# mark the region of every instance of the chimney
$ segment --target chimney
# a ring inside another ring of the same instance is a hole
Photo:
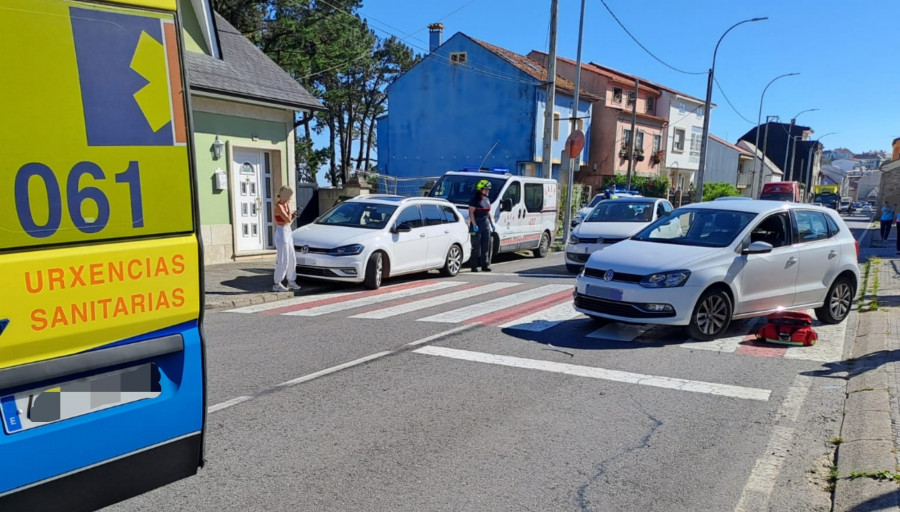
[[[429,51],[433,53],[442,43],[442,32],[444,27],[442,23],[433,23],[428,26],[430,35],[430,46]]]

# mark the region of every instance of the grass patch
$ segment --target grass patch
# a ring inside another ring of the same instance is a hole
[[[851,480],[859,478],[871,478],[877,480],[889,480],[900,481],[900,473],[896,473],[888,470],[882,470],[884,471],[872,472],[852,472],[849,477]]]
[[[866,263],[864,269],[862,282],[859,291],[859,295],[857,301],[857,307],[858,311],[862,312],[864,305],[864,299],[866,295],[866,291],[868,287],[868,282],[871,269],[872,261],[870,258]]]
[[[843,444],[843,438],[839,436],[838,436],[831,438],[831,443],[835,445],[840,445],[842,442]]]
[[[827,489],[829,492],[833,492],[835,488],[837,482],[839,478],[839,475],[837,466],[832,465],[829,471],[829,475],[827,481]]]

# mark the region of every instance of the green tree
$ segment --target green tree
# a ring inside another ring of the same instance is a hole
[[[732,184],[721,182],[704,183],[702,201],[710,201],[720,197],[741,196],[741,192]]]

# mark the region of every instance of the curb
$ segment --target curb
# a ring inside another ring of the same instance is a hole
[[[204,306],[204,310],[214,310],[229,309],[265,303],[291,298],[297,296],[292,292],[271,292],[269,293],[263,293],[243,295],[237,299],[232,299],[210,300],[209,295],[215,294],[206,294]]]
[[[833,512],[854,512],[900,509],[900,488],[894,479],[876,477],[878,473],[894,475],[898,468],[896,441],[893,424],[894,419],[893,400],[895,372],[890,330],[891,310],[866,311],[859,315],[855,331],[848,328],[848,336],[852,336],[848,357],[844,362],[847,374],[843,420],[840,430],[841,442],[835,451],[835,464],[837,475],[833,495]],[[890,264],[885,262],[875,271],[880,274],[883,266]],[[863,237],[864,242],[870,233],[870,228]],[[880,290],[883,294],[889,290]],[[853,477],[854,473],[862,476]]]

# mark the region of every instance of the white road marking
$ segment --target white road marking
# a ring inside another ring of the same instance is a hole
[[[680,345],[681,348],[734,353],[738,347],[746,338],[750,333],[755,331],[762,327],[765,322],[765,317],[761,317],[756,319],[752,319],[747,328],[747,332],[739,335],[719,338],[708,342],[702,342],[690,340],[686,343]]]
[[[833,325],[820,324],[814,321],[813,329],[817,332],[818,339],[815,345],[811,347],[789,347],[784,355],[785,358],[789,358],[807,360],[819,362],[826,362],[841,361],[846,338],[847,326],[849,322],[846,320],[839,324]]]
[[[440,290],[465,284],[461,281],[445,281],[412,288],[404,289],[392,292],[365,296],[358,298],[284,313],[284,315],[291,316],[317,316],[384,302],[416,295]]]
[[[256,313],[292,306],[347,296],[357,295],[365,292],[357,291],[345,291],[343,292],[334,292],[321,294],[301,296],[287,299],[241,307],[227,310],[224,312],[237,313]]]
[[[208,406],[207,413],[210,414],[244,402],[252,399],[252,397],[246,396],[240,396],[212,406]]]
[[[768,401],[771,390],[745,387],[675,378],[647,375],[600,368],[490,354],[433,346],[427,346],[413,351],[416,353],[505,366],[554,372],[570,375],[670,389],[703,393],[749,400]]]
[[[380,309],[351,316],[350,318],[377,319],[382,319],[419,310],[441,305],[454,301],[470,298],[519,285],[519,283],[492,283],[470,289],[464,290],[420,300],[414,302]]]
[[[476,327],[478,325],[464,325],[445,331],[408,343],[402,347],[392,350],[379,352],[345,363],[341,364],[281,383],[269,389],[263,391],[254,396],[240,396],[212,406],[208,407],[207,412],[209,414],[216,412],[253,399],[262,394],[274,389],[283,388],[306,382],[349,368],[360,365],[367,362],[379,359],[398,352],[405,347],[419,345],[433,341],[452,334]]]
[[[394,351],[383,351],[348,362],[338,365],[291,380],[282,383],[277,385],[278,388],[291,386],[312,380],[341,370],[362,364],[366,362],[381,358],[396,352]]]
[[[575,311],[571,302],[568,301],[563,303],[520,318],[501,325],[500,328],[505,328],[528,331],[537,332],[545,330],[567,320],[581,316],[581,313]]]
[[[784,423],[794,424],[797,420],[804,401],[812,384],[812,376],[798,375],[787,392],[784,400],[779,408],[777,421],[763,455],[756,462],[747,483],[735,508],[735,512],[745,512],[769,510],[769,502],[776,482],[791,448],[795,432],[795,428]]]
[[[572,285],[546,285],[488,301],[450,311],[419,319],[417,321],[452,323],[459,323],[483,315],[512,307],[519,306],[525,302],[563,291],[572,289]]]
[[[613,321],[594,331],[587,335],[588,338],[596,338],[609,340],[630,342],[654,326],[645,324],[626,324]]]
[[[407,342],[407,346],[415,346],[427,343],[434,340],[448,336],[452,334],[473,328],[479,326],[476,324],[466,324],[461,326],[430,336],[408,343]]]

